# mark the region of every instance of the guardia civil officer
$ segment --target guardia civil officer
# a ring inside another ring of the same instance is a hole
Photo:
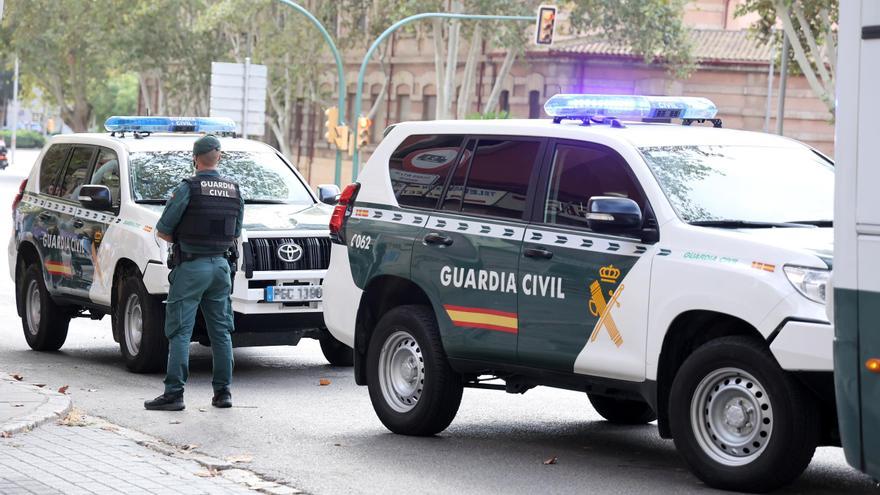
[[[235,239],[240,235],[244,205],[238,184],[220,175],[217,168],[221,156],[219,139],[209,134],[195,141],[193,149],[196,176],[184,180],[174,191],[156,227],[160,238],[174,243],[169,263],[172,268],[169,278],[170,288],[166,305],[165,333],[169,341],[169,352],[164,394],[144,403],[145,409],[178,411],[185,408],[183,395],[189,367],[189,348],[197,311],[200,306],[206,322],[213,355],[213,406],[224,408],[232,406],[230,388],[233,365],[231,334],[233,330],[233,315],[230,298],[232,267],[229,257],[234,257]]]

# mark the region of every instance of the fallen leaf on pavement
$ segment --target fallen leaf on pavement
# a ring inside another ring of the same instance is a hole
[[[23,407],[25,405],[23,404],[18,403],[16,404],[12,404],[12,407],[15,408]]]
[[[40,383],[38,383],[32,384],[37,387],[42,388],[46,386],[46,384]]]
[[[178,424],[181,424],[181,421],[177,420],[173,420],[168,423],[174,425]]]
[[[199,412],[206,412],[206,409],[204,408],[199,408],[199,410],[198,408]]]
[[[69,387],[68,385],[64,385],[58,389],[58,393],[65,394],[66,394],[67,391]]]
[[[24,377],[22,375],[18,374],[11,374],[12,378],[13,378],[17,381],[22,381]]]
[[[331,380],[323,378],[319,380],[319,385],[322,386],[326,386],[331,384]]]
[[[86,390],[88,391],[86,392],[97,392],[98,390],[99,389],[90,388]]]
[[[118,431],[118,427],[111,425],[105,425],[100,427],[102,428],[100,429],[107,431],[113,432],[117,432]]]
[[[11,438],[12,436],[13,435],[9,432],[5,431],[1,432],[0,433],[0,438]]]
[[[218,475],[219,471],[215,469],[207,469],[209,470],[200,471],[195,473],[196,476],[208,478],[206,477],[214,477]]]
[[[253,456],[249,454],[242,454],[238,455],[229,456],[225,459],[231,463],[249,463],[253,461]]]
[[[195,444],[187,444],[182,447],[182,450],[187,451],[191,451],[199,447]]]
[[[78,426],[76,427],[88,426],[90,423],[86,419],[82,412],[77,409],[73,409],[68,413],[66,417],[58,423],[64,426]]]
[[[553,465],[557,464],[558,460],[558,458],[557,456],[553,456],[553,457],[547,459],[543,461],[543,464],[546,465]]]

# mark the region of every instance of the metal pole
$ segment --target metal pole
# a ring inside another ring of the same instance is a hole
[[[14,164],[17,145],[17,132],[19,108],[18,90],[19,74],[19,59],[16,53],[14,64],[13,95],[13,107],[11,141],[11,152],[9,162],[9,164]]]
[[[765,132],[769,132],[771,108],[771,104],[773,89],[773,83],[775,67],[776,49],[776,44],[774,39],[772,44],[769,65],[768,76],[767,93],[765,115],[763,131]],[[772,34],[771,39],[776,38]]]
[[[246,56],[244,66],[244,84],[243,107],[242,132],[242,138],[247,139],[248,135],[248,131],[247,127],[248,121],[248,111],[249,89],[249,82],[251,58]]]
[[[785,104],[786,90],[788,75],[788,57],[789,45],[786,34],[783,32],[783,43],[782,56],[780,70],[780,82],[778,94],[776,132],[779,136],[783,134],[784,111]]]
[[[399,21],[388,28],[374,41],[364,56],[358,75],[355,95],[353,123],[362,112],[362,89],[367,66],[372,55],[384,39],[401,27],[415,21],[428,18],[466,19],[475,20],[510,20],[535,22],[535,16],[482,15],[445,13],[424,13],[411,16]],[[352,181],[356,180],[359,166],[359,152],[356,138],[353,145],[352,168]]]
[[[338,98],[337,105],[339,110],[338,115],[338,125],[344,124],[345,120],[345,94],[346,88],[344,72],[344,68],[341,55],[329,33],[320,21],[316,17],[303,7],[289,0],[278,0],[278,1],[295,9],[309,19],[318,29],[325,40],[327,42],[334,57],[337,68],[338,86]],[[341,186],[342,156],[342,151],[337,149],[336,153],[335,172],[335,183]]]

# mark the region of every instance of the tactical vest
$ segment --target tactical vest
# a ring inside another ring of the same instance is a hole
[[[224,252],[234,245],[236,224],[240,210],[240,191],[237,183],[219,176],[209,175],[200,175],[183,180],[189,185],[190,193],[189,203],[175,232],[176,240],[199,247],[216,248],[218,253]]]

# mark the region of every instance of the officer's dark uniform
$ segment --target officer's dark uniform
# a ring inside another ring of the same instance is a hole
[[[164,395],[145,403],[146,409],[177,410],[183,409],[183,393],[189,370],[189,348],[197,311],[200,306],[206,322],[213,355],[213,372],[214,406],[231,407],[230,387],[232,376],[233,360],[231,336],[233,329],[233,315],[230,298],[231,284],[231,268],[228,256],[240,234],[244,204],[238,184],[221,176],[216,170],[205,170],[184,181],[175,189],[157,225],[158,232],[173,236],[181,258],[169,274],[170,288],[166,305],[165,333],[169,341],[169,353]],[[220,149],[219,139],[209,135],[195,141],[194,156]]]

